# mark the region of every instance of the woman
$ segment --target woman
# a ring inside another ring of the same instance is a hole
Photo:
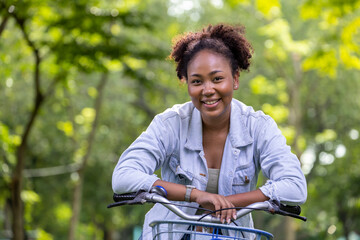
[[[245,37],[243,27],[219,24],[215,26],[211,25],[199,32],[184,34],[174,45],[170,57],[176,62],[178,79],[186,81],[191,102],[175,106],[156,116],[146,131],[122,154],[114,171],[112,183],[114,192],[118,193],[133,192],[141,189],[148,190],[153,186],[160,185],[166,189],[168,199],[182,202],[184,206],[201,206],[205,208],[216,210],[225,208],[246,206],[252,203],[272,199],[289,204],[303,204],[307,196],[306,181],[300,167],[299,160],[291,152],[289,147],[273,119],[260,111],[255,112],[252,108],[233,98],[233,91],[238,89],[240,71],[249,69],[252,47]],[[144,240],[152,238],[149,223],[155,220],[178,219],[176,215],[159,205],[155,205],[146,216],[142,236]],[[234,216],[235,209],[216,212],[222,221],[229,223]],[[256,189],[259,170],[269,179],[266,184]],[[250,214],[238,220],[238,224],[247,227],[253,226]],[[183,207],[182,209],[190,214],[194,214],[196,209]],[[161,179],[152,173],[161,167]]]

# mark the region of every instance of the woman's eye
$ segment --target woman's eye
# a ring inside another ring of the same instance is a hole
[[[214,81],[219,81],[223,79],[222,77],[216,77],[215,76]]]
[[[200,80],[194,79],[196,80],[192,80],[191,83],[194,84],[200,84],[202,82]]]

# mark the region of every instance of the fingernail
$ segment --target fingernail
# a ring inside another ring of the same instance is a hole
[[[229,219],[227,219],[227,224],[230,224],[231,220]]]
[[[225,219],[224,219],[221,221],[223,225],[225,223]]]
[[[236,214],[234,214],[233,217],[234,220],[236,220]]]

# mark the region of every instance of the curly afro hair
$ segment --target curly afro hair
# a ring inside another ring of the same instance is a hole
[[[198,32],[190,32],[180,36],[175,39],[170,56],[169,57],[174,60],[177,66],[176,69],[177,75],[180,80],[187,79],[187,66],[191,59],[200,51],[206,49],[213,51],[220,54],[229,59],[233,75],[238,71],[247,70],[250,64],[250,59],[253,53],[253,49],[251,45],[245,37],[245,26],[235,26],[224,24],[219,24],[214,26],[209,25]]]

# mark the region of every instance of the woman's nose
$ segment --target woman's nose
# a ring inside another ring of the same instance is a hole
[[[206,82],[203,86],[203,95],[211,95],[215,93],[215,91],[212,83],[210,82]]]

